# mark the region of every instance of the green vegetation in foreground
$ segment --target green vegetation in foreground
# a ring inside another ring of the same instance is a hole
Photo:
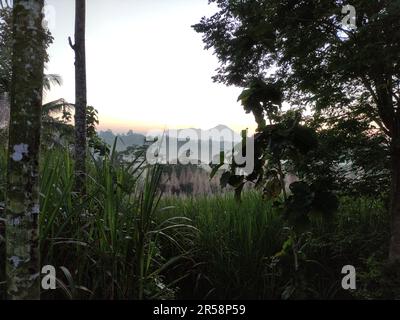
[[[169,208],[163,218],[179,214],[188,217],[199,230],[193,244],[189,244],[186,250],[192,249],[190,262],[175,274],[190,268],[194,269],[191,277],[184,282],[179,298],[200,298],[204,297],[220,299],[279,299],[283,298],[306,299],[349,299],[392,298],[399,297],[399,277],[381,263],[385,260],[389,234],[387,213],[380,200],[360,198],[342,198],[340,209],[333,221],[327,223],[317,219],[313,219],[311,230],[301,235],[297,255],[299,270],[295,271],[295,253],[279,254],[286,240],[289,231],[279,213],[270,202],[264,201],[261,196],[254,192],[248,192],[243,195],[242,203],[238,205],[232,195],[182,200],[178,198],[163,201],[161,205]],[[349,264],[354,265],[358,273],[357,291],[347,292],[341,288],[342,267]],[[172,251],[166,251],[170,256]]]
[[[42,292],[42,298],[93,299],[185,299],[193,298],[226,299],[344,299],[400,298],[399,274],[384,265],[389,234],[387,210],[379,199],[341,197],[341,207],[335,217],[328,223],[313,218],[311,229],[297,236],[297,250],[286,250],[293,247],[288,241],[289,231],[278,209],[255,192],[245,192],[239,205],[231,194],[210,197],[184,198],[162,198],[157,189],[160,182],[161,168],[145,168],[137,161],[129,164],[121,162],[115,152],[109,157],[93,159],[89,161],[88,197],[82,201],[72,192],[73,178],[73,162],[68,152],[58,149],[45,152],[41,162],[41,245],[42,265],[50,264],[57,267],[58,289],[54,292]],[[357,291],[348,292],[341,289],[341,268],[349,263],[357,268]],[[5,172],[5,152],[0,150],[0,203],[4,202]]]

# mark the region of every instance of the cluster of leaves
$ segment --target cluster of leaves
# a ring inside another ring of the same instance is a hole
[[[333,213],[338,207],[338,200],[327,188],[320,183],[309,184],[303,181],[296,182],[290,185],[291,196],[287,195],[285,180],[285,176],[289,173],[298,175],[298,171],[309,159],[306,155],[318,147],[317,133],[310,127],[305,126],[300,110],[282,111],[282,94],[279,83],[266,82],[261,79],[254,79],[239,97],[246,112],[253,113],[258,125],[257,131],[253,138],[254,148],[254,155],[247,155],[254,157],[254,168],[252,172],[244,173],[240,170],[243,165],[237,165],[233,160],[228,171],[222,173],[221,186],[231,185],[235,190],[237,199],[239,199],[245,184],[252,183],[258,188],[262,189],[265,197],[270,200],[277,200],[277,205],[281,206],[287,221],[296,228],[304,226],[308,220],[308,215],[314,211],[329,214]],[[213,167],[212,176],[223,166],[224,162],[223,154],[221,154],[220,164]],[[243,152],[247,149],[244,143],[243,149],[238,151]],[[283,202],[278,200],[283,194]]]
[[[74,105],[65,101],[64,99],[60,99],[48,103],[42,106],[42,148],[50,148],[55,145],[59,146],[73,144],[74,142],[74,128],[71,122]],[[95,152],[103,156],[104,155],[110,152],[109,148],[101,139],[97,134],[96,127],[99,123],[98,116],[98,111],[92,106],[88,106],[86,117],[88,146]]]
[[[63,140],[68,138],[69,136],[73,135],[73,127],[69,124],[71,119],[71,113],[74,105],[68,103],[62,99],[58,100],[52,101],[42,106],[42,148],[50,148],[55,145],[61,145]]]
[[[318,180],[331,189],[346,195],[380,196],[387,197],[390,184],[390,139],[364,116],[348,112],[332,115],[321,113],[308,121],[308,125],[316,129],[319,142],[318,148],[311,151],[307,156],[308,160],[302,166],[300,171],[305,179],[312,181]]]
[[[253,114],[258,125],[258,129],[261,130],[266,126],[265,116],[267,116],[271,122],[276,119],[283,102],[283,96],[280,83],[274,83],[271,79],[267,82],[260,78],[256,78],[251,80],[247,88],[241,94],[238,99],[242,104],[246,113],[251,113]]]
[[[281,81],[287,93],[313,94],[304,98],[310,98],[322,107],[338,107],[337,102],[348,103],[354,89],[365,90],[362,78],[379,81],[375,76],[383,73],[399,75],[399,65],[393,62],[398,61],[399,39],[399,22],[400,6],[397,1],[385,1],[373,2],[366,0],[356,0],[351,3],[357,10],[357,31],[347,30],[342,23],[343,15],[341,11],[344,4],[342,0],[324,1],[287,1],[273,0],[263,1],[211,0],[220,10],[211,17],[203,17],[199,23],[193,26],[196,31],[202,34],[206,49],[213,49],[219,60],[221,65],[214,80],[230,85],[246,86],[254,77],[264,76],[268,72]]]
[[[292,193],[287,200],[284,209],[284,216],[295,229],[300,232],[306,230],[310,223],[310,216],[314,214],[322,215],[327,220],[331,220],[339,205],[338,199],[334,194],[317,184],[308,185],[307,183],[299,181],[300,182],[295,182],[290,185],[290,189]]]
[[[1,1],[0,10],[0,93],[10,92],[11,81],[12,75],[12,50],[13,40],[12,31],[13,27],[12,22],[12,0],[9,4],[6,0],[6,5]],[[51,34],[49,30],[46,30],[45,37],[45,42],[43,46],[43,50],[46,50],[51,45],[54,39]],[[45,63],[49,62],[49,55],[46,51],[45,56]],[[49,77],[47,77],[44,82],[45,87],[49,85]]]
[[[243,93],[241,99],[246,110],[251,109],[260,125],[264,126],[264,115],[271,113],[263,108],[267,105],[270,110],[282,103],[282,97],[293,106],[309,107],[308,111],[313,111],[313,123],[308,125],[317,131],[320,147],[308,152],[310,165],[298,169],[299,175],[304,169],[304,179],[317,180],[317,175],[332,187],[348,192],[370,194],[388,186],[388,142],[398,139],[400,91],[399,47],[400,43],[400,6],[398,1],[380,1],[356,0],[351,3],[357,10],[357,30],[351,30],[341,23],[344,16],[341,11],[345,3],[339,0],[327,1],[284,1],[274,0],[262,1],[210,0],[220,8],[212,17],[205,17],[193,28],[202,35],[207,50],[212,48],[221,63],[214,80],[228,85],[247,86],[256,78],[267,79],[267,84],[256,83]],[[344,171],[332,169],[346,161],[359,178],[350,182]],[[339,117],[332,123],[331,116]],[[269,99],[269,103],[259,103]],[[319,116],[324,113],[330,116]],[[379,154],[383,160],[379,162]]]
[[[290,173],[299,175],[299,170],[310,163],[312,159],[309,154],[317,149],[319,144],[316,131],[304,123],[300,109],[282,112],[283,95],[279,83],[265,82],[261,79],[254,79],[239,97],[246,112],[253,114],[258,125],[257,131],[254,137],[254,171],[246,174],[237,174],[240,167],[233,161],[229,170],[222,175],[221,182],[222,186],[231,185],[235,190],[236,198],[239,199],[245,184],[249,182],[254,183],[256,188],[261,188],[266,199],[274,201],[274,205],[282,214],[287,226],[284,228],[288,230],[287,240],[283,242],[282,249],[272,258],[271,265],[274,265],[282,260],[287,258],[293,262],[293,269],[290,276],[285,275],[289,280],[283,289],[282,298],[287,299],[292,297],[295,291],[298,297],[300,289],[305,288],[305,281],[301,268],[308,263],[302,249],[307,243],[308,230],[310,229],[312,216],[317,214],[327,221],[332,219],[339,206],[338,198],[324,184],[317,180],[313,182],[299,181],[293,183],[289,186],[290,194],[288,195],[286,189],[285,176]],[[224,158],[222,153],[220,165],[213,168],[213,175],[222,166]],[[307,297],[305,290],[302,294]]]
[[[99,136],[96,131],[96,127],[99,123],[98,116],[98,111],[92,106],[88,106],[86,110],[86,116],[87,134],[88,146],[93,149],[94,153],[96,153],[102,156],[110,153],[110,150],[108,146]]]

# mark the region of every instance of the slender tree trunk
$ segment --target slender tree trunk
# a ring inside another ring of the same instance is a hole
[[[400,136],[396,136],[392,140],[392,179],[391,202],[391,216],[392,220],[391,231],[391,236],[389,258],[390,262],[400,262]]]
[[[6,265],[8,298],[16,300],[25,299],[40,299],[40,269],[38,216],[39,212],[39,159],[41,116],[43,77],[45,50],[44,42],[45,38],[42,23],[43,0],[14,0],[13,19],[13,46],[10,121],[9,134],[6,209]]]
[[[6,219],[5,211],[5,207],[4,203],[0,203],[0,300],[6,299],[6,276],[5,269],[6,265],[5,262],[6,253],[5,230],[5,217]],[[0,93],[0,127],[8,128],[9,118],[9,103],[8,94],[4,93]]]
[[[75,162],[76,184],[76,191],[83,195],[86,193],[85,187],[86,175],[86,119],[87,97],[86,70],[85,28],[86,22],[86,0],[76,0],[75,23],[75,44],[69,43],[75,52],[75,92],[76,96],[75,107]]]

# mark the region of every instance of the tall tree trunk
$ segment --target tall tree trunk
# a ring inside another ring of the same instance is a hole
[[[14,0],[13,19],[13,44],[10,121],[9,134],[6,206],[6,265],[8,298],[16,300],[23,299],[40,299],[40,270],[38,217],[39,211],[39,159],[41,116],[43,77],[44,61],[45,57],[44,32],[42,25],[42,12],[44,0]]]
[[[391,219],[392,217],[391,234],[389,260],[392,262],[400,261],[400,136],[396,133],[392,140],[392,144],[391,148],[392,152],[391,156],[392,166],[392,178],[391,201]]]
[[[70,39],[70,44],[75,53],[75,92],[76,96],[75,101],[75,159],[76,187],[76,191],[83,195],[85,194],[86,168],[86,119],[87,97],[86,70],[85,28],[86,22],[86,0],[76,0],[75,17],[75,43],[73,46]]]
[[[0,203],[0,300],[6,299],[6,280],[5,265],[6,267],[5,261],[6,253],[5,230],[5,207],[4,203]],[[8,94],[4,93],[0,93],[0,129],[8,128],[9,118],[9,103]]]

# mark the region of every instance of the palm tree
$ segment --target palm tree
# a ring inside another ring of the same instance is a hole
[[[51,87],[55,85],[57,85],[61,86],[63,82],[61,76],[57,74],[45,74],[44,76],[43,85],[43,89],[45,93],[49,91],[50,91]]]
[[[45,104],[42,107],[42,140],[44,145],[51,147],[51,145],[60,143],[60,138],[65,137],[71,137],[74,132],[74,127],[70,123],[72,116],[72,112],[75,107],[74,104],[69,103],[63,99],[59,99]],[[60,75],[56,74],[47,74],[44,76],[43,89],[45,95],[55,85],[62,86],[62,79]]]
[[[43,105],[41,109],[42,117],[42,146],[46,146],[50,147],[55,144],[60,144],[60,138],[67,137],[72,137],[74,132],[73,126],[70,122],[74,106],[73,104],[69,103],[63,99],[57,99],[59,100],[52,101]],[[9,97],[7,93],[0,93],[0,129],[4,129],[8,126],[9,118]],[[53,85],[62,85],[62,79],[60,75],[54,74],[45,74],[43,82],[43,92],[44,96],[50,90]]]
[[[74,126],[70,122],[74,105],[67,102],[63,99],[60,99],[44,104],[41,111],[42,115],[42,146],[46,148],[50,148],[56,145],[62,145],[64,140],[68,142],[71,140],[74,134]]]
[[[9,146],[10,157],[7,173],[6,222],[6,240],[7,248],[6,257],[7,291],[9,299],[40,299],[40,280],[39,231],[38,225],[39,203],[39,160],[43,74],[46,51],[45,38],[45,33],[42,26],[42,11],[44,4],[44,0],[38,0],[34,2],[27,0],[14,0],[13,17],[13,29],[14,39],[13,44],[11,94],[10,107]],[[30,64],[30,68],[25,67]]]

